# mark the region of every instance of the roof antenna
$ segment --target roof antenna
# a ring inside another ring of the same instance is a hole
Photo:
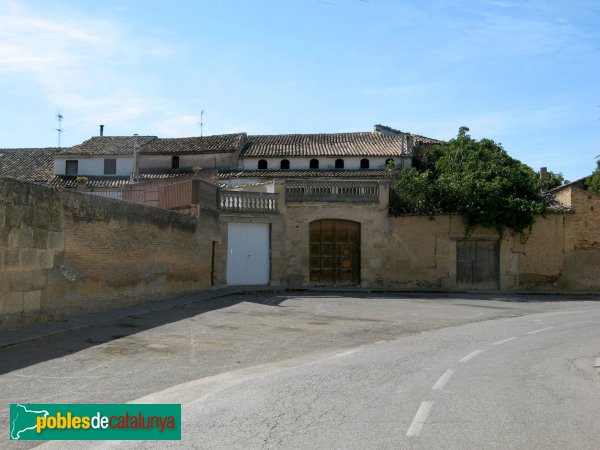
[[[202,110],[201,109],[201,113],[200,130],[200,137],[203,137],[203,115],[204,111]]]
[[[54,130],[58,132],[58,147],[60,150],[61,146],[61,135],[63,130],[62,126],[62,122],[63,116],[60,112],[57,114],[58,124],[59,124],[57,129]]]

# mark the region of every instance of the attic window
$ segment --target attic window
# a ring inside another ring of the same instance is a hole
[[[370,164],[368,159],[362,159],[360,163],[360,168],[363,169],[369,169]]]
[[[258,169],[261,170],[266,170],[268,167],[267,161],[263,159],[262,159],[258,161]]]
[[[288,170],[290,167],[290,161],[286,159],[282,159],[284,160],[281,160],[280,167],[282,170]]]
[[[104,175],[116,175],[116,159],[104,159]]]
[[[335,167],[336,169],[340,169],[344,168],[344,160],[342,159],[336,159],[335,162]]]
[[[309,165],[310,169],[318,169],[319,167],[319,163],[318,159],[311,159]]]
[[[180,157],[178,156],[172,156],[171,167],[171,169],[179,169],[180,165]]]
[[[66,172],[65,170],[66,175],[75,176],[73,175],[78,175],[78,160],[66,160]]]

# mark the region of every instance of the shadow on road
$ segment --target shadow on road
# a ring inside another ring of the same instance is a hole
[[[229,307],[244,301],[260,303],[269,306],[277,307],[284,299],[283,297],[274,297],[272,293],[265,294],[251,292],[232,295],[225,297],[201,300],[194,300],[192,295],[190,302],[175,304],[171,307],[158,310],[152,309],[152,303],[131,308],[139,311],[129,314],[125,313],[119,318],[75,329],[67,329],[63,332],[17,344],[8,346],[0,349],[0,375],[45,361],[63,357],[97,345],[136,334],[140,332],[199,315],[212,311]],[[100,318],[104,313],[98,313]],[[44,327],[41,323],[38,327]]]

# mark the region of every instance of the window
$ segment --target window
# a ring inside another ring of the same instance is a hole
[[[107,175],[115,175],[116,173],[116,159],[104,159],[104,174]]]
[[[319,163],[318,159],[311,159],[309,165],[310,168],[313,169],[318,169],[319,167]]]
[[[258,161],[258,169],[263,170],[268,168],[268,165],[266,160],[263,159]]]
[[[282,160],[281,159],[280,167],[282,170],[286,170],[290,168],[290,161],[286,159]]]
[[[77,175],[78,173],[78,160],[66,160],[66,175]]]
[[[360,163],[360,168],[363,169],[368,169],[370,164],[368,159],[362,159]]]
[[[342,159],[337,159],[335,162],[335,168],[338,169],[344,168],[344,160]]]
[[[394,168],[395,166],[395,160],[391,158],[387,158],[385,163],[386,167],[392,166],[390,167]]]
[[[180,165],[180,157],[178,156],[172,156],[171,167],[171,169],[179,169]]]

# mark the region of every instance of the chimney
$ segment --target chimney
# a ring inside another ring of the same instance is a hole
[[[103,135],[104,125],[101,125],[99,126],[100,130],[100,137],[104,136]]]
[[[546,183],[548,179],[547,167],[541,167],[539,173],[540,181],[541,179],[542,183]]]

